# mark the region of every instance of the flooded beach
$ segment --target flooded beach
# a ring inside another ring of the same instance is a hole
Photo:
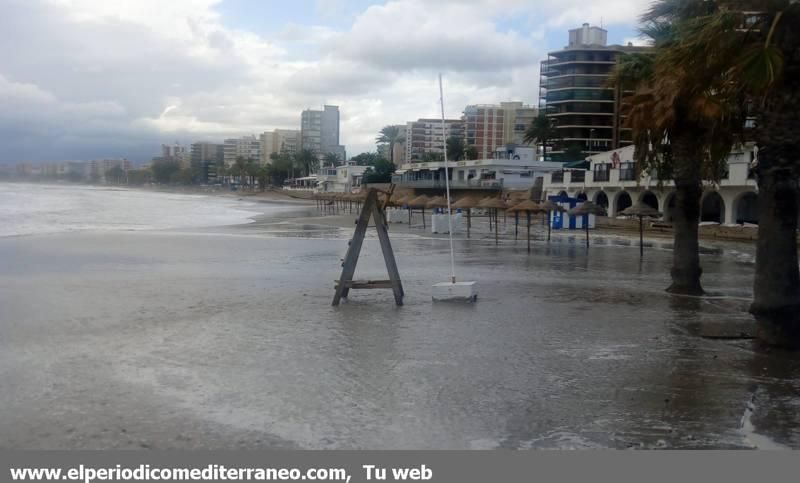
[[[753,261],[751,245],[702,243],[703,284],[712,295],[701,299],[667,295],[672,253],[666,240],[651,240],[642,260],[635,241],[611,234],[592,234],[592,247],[585,249],[583,235],[556,234],[548,245],[538,229],[529,255],[524,240],[506,236],[497,247],[487,235],[455,240],[457,275],[479,283],[479,298],[475,304],[432,303],[429,286],[448,279],[448,240],[405,225],[391,225],[390,233],[406,294],[404,307],[395,307],[390,291],[357,291],[339,307],[330,306],[355,215],[323,216],[312,206],[224,200],[226,210],[214,224],[159,222],[147,230],[75,230],[0,237],[0,448],[249,448],[368,449],[800,448],[800,354],[763,349],[746,337],[754,322],[746,311],[752,297]],[[356,271],[357,278],[385,278],[385,269],[376,237],[371,230]],[[183,197],[157,201],[179,220]],[[223,202],[200,196],[190,204],[194,211]]]

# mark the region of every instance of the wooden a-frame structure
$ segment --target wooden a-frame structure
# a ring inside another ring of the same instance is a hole
[[[344,260],[342,274],[336,282],[336,290],[332,305],[338,306],[342,297],[347,298],[350,289],[392,289],[397,306],[403,305],[404,292],[389,237],[385,213],[385,206],[389,201],[394,189],[394,184],[387,193],[373,188],[369,189],[359,217],[357,221],[354,236],[350,241],[347,253]],[[353,280],[356,266],[371,217],[374,221],[389,277],[389,280]],[[386,193],[386,198],[382,207],[378,197],[379,192]]]

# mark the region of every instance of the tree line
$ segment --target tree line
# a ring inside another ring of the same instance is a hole
[[[753,302],[749,309],[758,322],[760,338],[772,344],[800,347],[800,273],[798,269],[797,241],[800,165],[800,2],[792,0],[658,0],[641,18],[641,31],[653,44],[652,52],[623,54],[610,81],[630,93],[625,101],[631,106],[626,122],[632,129],[637,170],[657,170],[660,179],[674,179],[676,194],[674,217],[674,252],[669,292],[686,295],[704,295],[698,245],[698,228],[704,180],[719,181],[725,171],[727,155],[739,144],[753,141],[758,149],[754,169],[759,195],[759,220]]]

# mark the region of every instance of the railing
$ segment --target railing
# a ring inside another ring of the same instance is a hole
[[[595,170],[594,173],[593,180],[596,182],[608,182],[610,179],[610,171],[608,170]]]
[[[570,179],[570,183],[582,183],[585,181],[585,177],[586,171],[582,170],[572,170],[571,173]]]
[[[495,189],[499,190],[503,188],[503,180],[485,180],[473,179],[471,180],[450,180],[449,184],[451,189]],[[394,177],[392,182],[399,186],[421,189],[446,189],[445,179],[431,179],[409,180],[404,180],[400,177]]]

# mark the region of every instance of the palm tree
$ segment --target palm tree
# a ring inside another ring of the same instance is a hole
[[[706,75],[725,88],[717,90],[729,103],[747,107],[756,125],[750,134],[758,147],[756,177],[759,190],[759,228],[756,249],[756,271],[754,283],[754,300],[750,308],[759,325],[759,337],[771,344],[800,348],[800,272],[798,268],[797,241],[800,165],[800,146],[797,141],[800,130],[800,24],[800,3],[796,0],[715,0],[715,9],[695,19],[685,31],[682,48],[675,55],[691,69],[706,70]]]
[[[335,153],[330,152],[332,153],[329,153],[325,154],[323,160],[325,165],[328,165],[332,167],[335,167],[341,164],[340,161],[339,156]]]
[[[465,158],[465,150],[466,149],[464,141],[461,137],[456,136],[452,136],[447,139],[446,144],[447,156],[450,161],[459,161]]]
[[[652,39],[655,49],[654,53],[629,54],[622,57],[611,80],[626,94],[624,101],[628,107],[627,121],[632,130],[638,172],[656,170],[660,179],[672,177],[676,188],[674,219],[673,223],[674,233],[673,264],[671,271],[672,283],[667,290],[673,294],[704,295],[700,280],[702,272],[699,259],[698,229],[703,179],[718,179],[721,174],[739,122],[744,122],[718,95],[723,86],[708,78],[702,70],[689,69],[675,54],[680,46],[680,34],[693,19],[714,7],[702,0],[658,0],[642,17],[643,27],[640,31]]]
[[[546,147],[549,141],[553,141],[558,139],[558,132],[553,121],[544,113],[540,113],[532,122],[525,132],[524,137],[524,143],[538,143],[542,145],[543,159],[547,161],[546,152]]]
[[[238,155],[234,163],[230,168],[231,174],[237,176],[240,187],[244,184],[243,181],[243,177],[246,173],[247,161],[244,157]]]
[[[252,159],[248,159],[245,168],[245,172],[248,177],[248,183],[251,190],[254,191],[255,189],[256,179],[260,176],[261,172],[261,167],[256,161]]]
[[[319,159],[313,151],[308,149],[301,149],[295,156],[295,163],[304,175],[304,176],[308,176],[319,167]]]
[[[405,142],[405,138],[401,133],[401,126],[391,125],[382,128],[376,140],[377,144],[388,144],[389,152],[389,159],[392,164],[394,164],[394,148],[395,144]]]

